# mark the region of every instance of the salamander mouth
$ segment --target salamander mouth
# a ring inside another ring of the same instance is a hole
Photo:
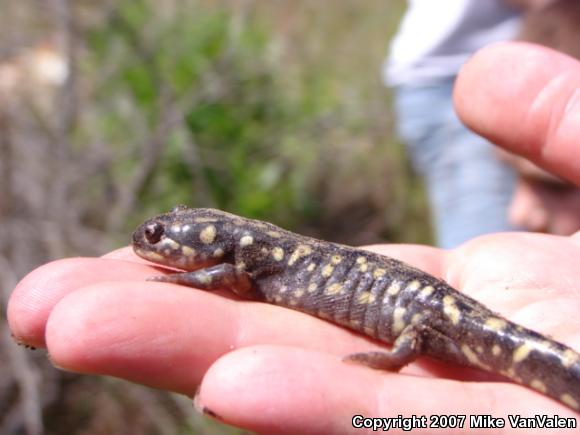
[[[148,261],[164,266],[172,268],[190,271],[213,265],[217,263],[219,259],[210,257],[205,253],[183,244],[181,240],[170,237],[172,235],[167,233],[167,225],[159,219],[146,222],[137,228],[132,235],[132,246],[135,253],[140,257]]]

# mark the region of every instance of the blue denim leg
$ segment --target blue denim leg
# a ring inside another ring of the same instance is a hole
[[[516,230],[507,221],[507,211],[514,192],[516,177],[514,170],[497,158],[492,145],[466,128],[455,115],[452,103],[452,92],[453,84],[449,82],[440,85],[416,87],[404,86],[395,89],[395,108],[397,113],[399,134],[407,145],[414,167],[425,180],[433,216],[437,242],[440,247],[451,248],[479,235],[496,232]]]

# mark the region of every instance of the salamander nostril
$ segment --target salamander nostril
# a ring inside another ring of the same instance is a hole
[[[144,234],[147,241],[152,244],[159,242],[161,238],[164,233],[164,228],[162,224],[157,222],[149,224],[145,227]]]

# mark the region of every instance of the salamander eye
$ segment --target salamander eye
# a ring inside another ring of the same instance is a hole
[[[161,238],[164,233],[164,227],[160,223],[156,222],[150,224],[145,227],[144,234],[146,239],[149,243],[154,244],[160,241]]]

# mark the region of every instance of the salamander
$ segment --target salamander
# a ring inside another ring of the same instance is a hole
[[[203,290],[228,289],[243,297],[251,298],[305,312],[392,345],[392,350],[355,353],[345,357],[346,361],[362,364],[377,369],[396,371],[423,355],[499,374],[553,398],[580,412],[580,355],[570,348],[545,336],[507,320],[470,297],[456,290],[443,281],[398,260],[372,252],[303,236],[287,231],[269,223],[249,219],[212,209],[177,206],[172,211],[148,220],[138,227],[133,235],[133,247],[137,255],[152,262],[186,271],[152,278],[159,281],[181,284]]]

